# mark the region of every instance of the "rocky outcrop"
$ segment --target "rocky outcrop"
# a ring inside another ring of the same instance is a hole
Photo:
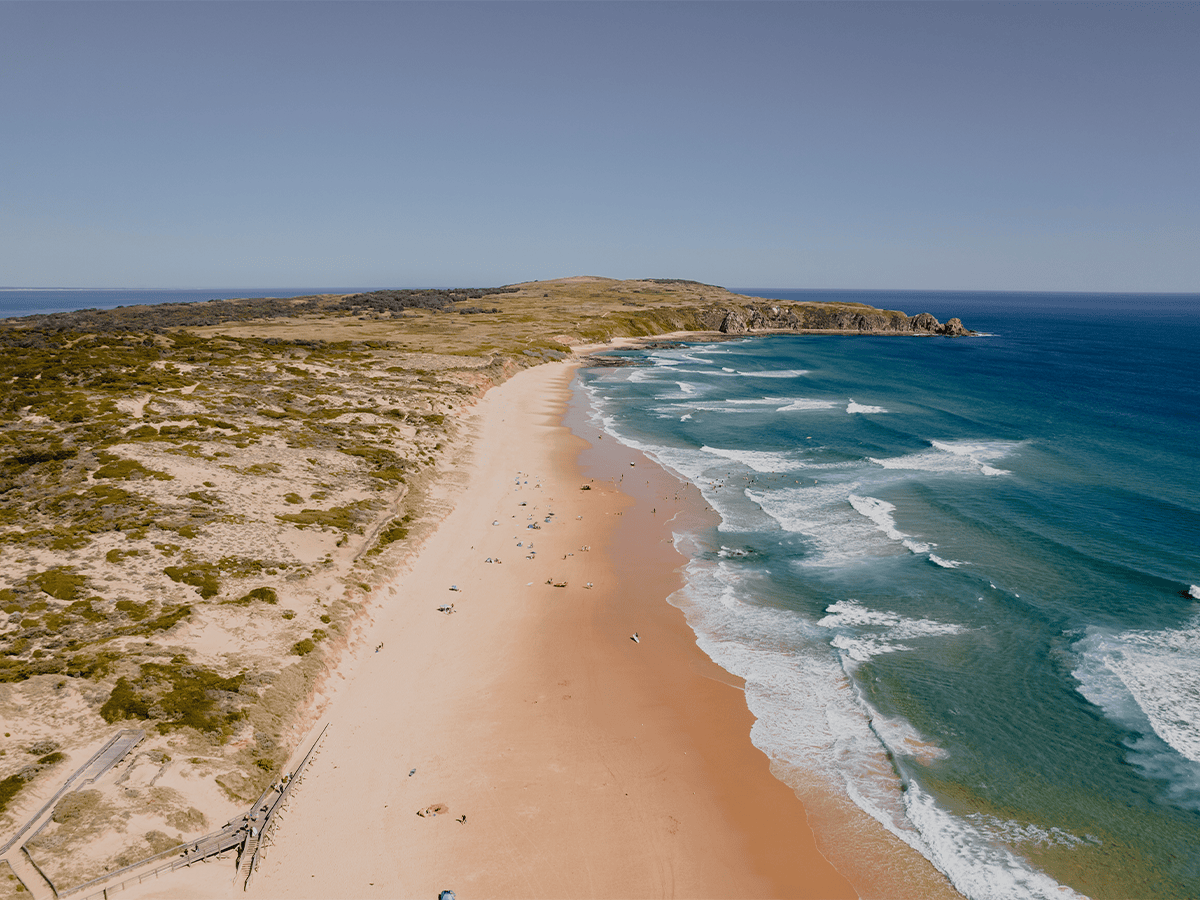
[[[731,310],[725,316],[719,328],[721,333],[730,334],[744,334],[747,330],[747,323],[746,316],[739,310]]]
[[[972,334],[958,318],[952,318],[942,325],[932,314],[925,313],[909,316],[897,311],[881,310],[859,304],[798,303],[794,304],[748,304],[740,307],[715,306],[701,310],[700,319],[706,329],[732,335],[769,331],[826,332],[869,334],[921,334],[959,336]]]

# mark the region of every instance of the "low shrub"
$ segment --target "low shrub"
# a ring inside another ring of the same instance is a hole
[[[223,604],[236,605],[248,605],[255,601],[259,601],[274,605],[278,600],[277,593],[274,588],[267,586],[264,586],[254,589],[241,597],[234,600],[225,600]]]
[[[101,708],[101,714],[109,724],[125,719],[157,720],[157,729],[163,733],[188,726],[201,732],[228,735],[243,713],[236,703],[236,696],[245,681],[245,673],[230,677],[222,677],[211,669],[190,664],[183,655],[174,657],[169,663],[145,663],[141,665],[139,677],[134,682],[124,676],[118,679],[108,700]]]
[[[86,584],[86,578],[76,572],[73,567],[65,566],[56,566],[36,575],[31,580],[47,594],[65,602],[70,602],[74,600],[82,587]]]
[[[197,588],[202,598],[208,599],[220,592],[218,567],[210,563],[196,563],[186,566],[168,566],[163,571],[171,580]]]

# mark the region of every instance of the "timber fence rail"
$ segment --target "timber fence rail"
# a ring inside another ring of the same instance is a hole
[[[242,840],[240,833],[232,833],[233,840],[224,850],[211,852],[203,856],[181,856],[182,852],[197,842],[170,848],[145,859],[59,893],[59,897],[73,896],[86,889],[104,884],[102,889],[74,900],[96,900],[96,898],[106,898],[109,892],[123,889],[131,884],[139,884],[152,877],[157,878],[160,873],[177,869],[236,847]],[[160,859],[165,859],[172,856],[177,857],[151,869],[133,875],[132,871],[140,868]],[[116,883],[110,883],[112,879],[120,877],[124,872],[131,875]],[[200,842],[208,839],[203,837]]]

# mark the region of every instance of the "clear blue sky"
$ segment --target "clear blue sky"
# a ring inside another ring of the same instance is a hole
[[[209,287],[482,285],[573,275],[681,277],[743,287],[1200,291],[1200,3],[985,3],[110,3],[0,2],[0,286]]]

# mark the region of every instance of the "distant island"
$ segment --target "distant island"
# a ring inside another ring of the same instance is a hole
[[[0,320],[0,637],[0,707],[7,731],[0,759],[0,840],[16,832],[94,750],[122,729],[143,731],[115,772],[63,795],[39,826],[0,854],[0,876],[18,877],[6,860],[23,846],[59,894],[159,854],[164,858],[240,815],[274,783],[323,711],[341,664],[386,587],[451,508],[456,475],[473,453],[473,406],[486,391],[526,368],[602,350],[618,339],[808,333],[968,336],[962,323],[853,304],[765,301],[688,280],[578,277],[480,289],[412,290],[121,307]]]

